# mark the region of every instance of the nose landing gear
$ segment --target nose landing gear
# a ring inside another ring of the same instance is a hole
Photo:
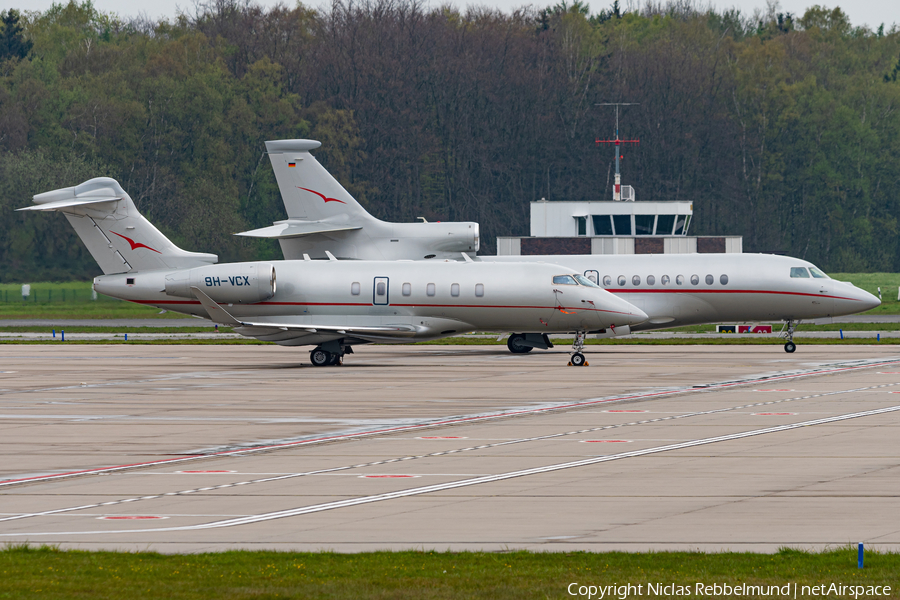
[[[585,331],[582,330],[577,332],[573,343],[572,352],[568,366],[590,366],[582,352],[586,335]]]
[[[797,326],[800,324],[801,320],[794,321],[793,319],[787,319],[782,330],[782,335],[786,340],[784,347],[785,352],[792,353],[796,350],[796,345],[793,341],[793,336]]]

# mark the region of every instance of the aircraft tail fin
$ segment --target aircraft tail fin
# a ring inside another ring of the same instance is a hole
[[[266,147],[289,219],[305,221],[339,220],[343,223],[357,223],[368,220],[374,219],[353,197],[309,152],[321,146],[319,141],[298,139],[266,141]]]
[[[17,210],[58,211],[64,214],[105,274],[172,268],[176,269],[193,267],[216,263],[219,258],[213,254],[190,252],[180,249],[139,213],[130,197],[113,178],[99,177],[87,181],[77,186],[60,189],[35,195],[33,199],[35,205]]]

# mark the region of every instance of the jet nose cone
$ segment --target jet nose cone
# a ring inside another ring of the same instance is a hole
[[[616,325],[634,325],[646,321],[649,317],[643,310],[621,298],[609,293],[608,296],[612,298],[609,303],[612,312],[609,315],[610,321]]]
[[[864,312],[880,306],[881,302],[876,296],[849,283],[841,282],[843,289],[837,291],[835,302],[835,315],[846,315]]]

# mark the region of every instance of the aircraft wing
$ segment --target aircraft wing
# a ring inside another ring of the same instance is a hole
[[[239,236],[274,239],[287,239],[311,235],[356,230],[361,229],[361,226],[344,225],[324,222],[287,220],[271,226],[234,234]]]
[[[277,338],[295,338],[315,334],[336,334],[371,339],[407,338],[415,336],[417,332],[415,328],[403,325],[374,325],[370,326],[350,325],[334,325],[275,323],[263,321],[241,320],[236,318],[197,287],[192,286],[191,290],[214,322],[220,325],[243,329],[240,334],[273,341]]]

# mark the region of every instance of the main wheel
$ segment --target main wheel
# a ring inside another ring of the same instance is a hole
[[[510,352],[517,354],[532,352],[533,347],[524,344],[525,336],[521,334],[513,334],[508,339],[507,345]]]
[[[791,341],[789,341],[785,343],[784,348],[785,352],[789,353],[793,353],[796,349],[796,344]]]
[[[573,366],[583,366],[586,362],[585,356],[581,352],[576,352],[571,356],[570,361]]]
[[[319,348],[317,348],[310,352],[310,359],[313,365],[318,367],[330,365],[335,355]]]

